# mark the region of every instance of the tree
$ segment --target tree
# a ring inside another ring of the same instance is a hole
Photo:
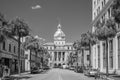
[[[71,66],[76,62],[77,62],[76,58],[77,60],[77,55],[75,53],[71,52],[68,57],[68,63],[67,64]]]
[[[21,70],[20,72],[21,69],[20,68],[20,49],[21,41],[20,41],[22,37],[28,36],[29,34],[30,29],[29,28],[28,24],[22,19],[18,17],[14,18],[16,19],[11,20],[10,24],[11,28],[11,36],[16,37],[17,37],[18,43],[18,72],[20,75]]]
[[[36,57],[36,59],[37,59],[38,56],[37,55],[40,54],[41,55],[41,63],[42,63],[42,67],[44,65],[44,63],[47,64],[49,58],[50,58],[50,56],[47,50],[48,50],[43,47],[43,45],[42,45],[43,43],[40,41],[40,38],[35,38],[35,37],[32,37],[30,36],[26,38],[26,41],[24,42],[24,45],[23,45],[24,47],[27,50],[29,49],[30,50],[30,66],[31,66],[31,51],[34,51],[35,52],[35,57]],[[36,60],[37,61],[37,60]],[[37,63],[36,63],[37,64]]]
[[[31,68],[31,56],[33,50],[34,52],[35,50],[36,54],[37,57],[38,45],[37,48],[35,44],[39,42],[38,39],[31,36],[27,36],[25,42],[23,44],[23,48],[26,50],[30,50],[30,70]]]
[[[114,16],[115,22],[120,23],[120,0],[114,0],[114,2],[112,6],[112,11],[111,9],[112,13],[113,18]]]
[[[47,66],[49,61],[50,55],[48,52],[47,48],[46,50],[42,45],[40,49],[42,52],[42,60],[43,58],[42,65],[43,67]]]
[[[116,35],[117,31],[115,23],[113,19],[111,18],[109,19],[108,19],[104,25],[105,26],[102,26],[98,28],[95,30],[95,34],[98,39],[98,40],[102,40],[106,42],[106,76],[110,75],[109,74],[108,69],[108,39],[111,38],[112,38]]]
[[[86,48],[88,47],[89,49],[89,67],[91,67],[91,49],[92,45],[96,44],[97,40],[94,34],[89,31],[87,33],[83,33],[81,36],[81,45]]]
[[[73,43],[73,47],[75,48],[76,52],[76,60],[78,63],[78,51],[82,51],[82,65],[84,68],[84,52],[81,42],[81,40],[78,40]],[[78,66],[78,65],[77,64],[77,66]]]
[[[8,37],[10,30],[8,24],[8,22],[5,18],[4,13],[3,15],[0,11],[0,43],[4,42],[7,37]]]

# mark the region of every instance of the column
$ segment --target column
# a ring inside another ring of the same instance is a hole
[[[59,61],[61,61],[61,52],[59,52]]]
[[[57,60],[58,62],[59,55],[57,51]]]
[[[63,54],[62,53],[64,52],[61,52],[61,61],[62,63]]]

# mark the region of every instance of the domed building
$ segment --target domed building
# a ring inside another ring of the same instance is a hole
[[[58,24],[57,29],[57,30],[54,35],[54,41],[53,42],[49,42],[44,44],[44,47],[47,48],[50,55],[51,56],[49,60],[49,66],[52,67],[61,67],[63,65],[67,65],[67,61],[69,60],[67,60],[70,53],[73,52],[74,52],[74,48],[72,47],[73,43],[67,43],[65,37],[66,36],[62,30],[61,28],[61,24]]]

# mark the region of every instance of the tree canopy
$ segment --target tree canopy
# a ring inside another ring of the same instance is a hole
[[[15,19],[11,20],[10,24],[11,26],[11,35],[19,37],[18,36],[22,37],[30,35],[29,34],[30,29],[28,25],[24,20],[25,19],[19,18],[21,17],[16,17]]]
[[[114,37],[116,35],[117,31],[116,26],[114,20],[110,18],[111,19],[108,19],[104,25],[105,26],[101,26],[101,27],[96,29],[95,34],[98,38],[100,40],[105,40],[109,37]]]
[[[4,14],[3,15],[0,11],[0,43],[4,41],[5,41],[5,40],[8,36],[11,31],[10,32],[10,27],[8,26],[8,22],[5,17]]]
[[[112,6],[112,11],[111,9],[112,13],[113,18],[114,16],[115,22],[120,23],[120,0],[114,0],[114,2]]]
[[[74,41],[73,46],[76,50],[81,50],[81,41],[77,40],[78,41]]]

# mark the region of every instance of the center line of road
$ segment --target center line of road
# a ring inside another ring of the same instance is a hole
[[[58,74],[59,77],[58,80],[63,80],[60,74],[60,71]]]
[[[59,80],[62,80],[62,78],[59,74]]]

